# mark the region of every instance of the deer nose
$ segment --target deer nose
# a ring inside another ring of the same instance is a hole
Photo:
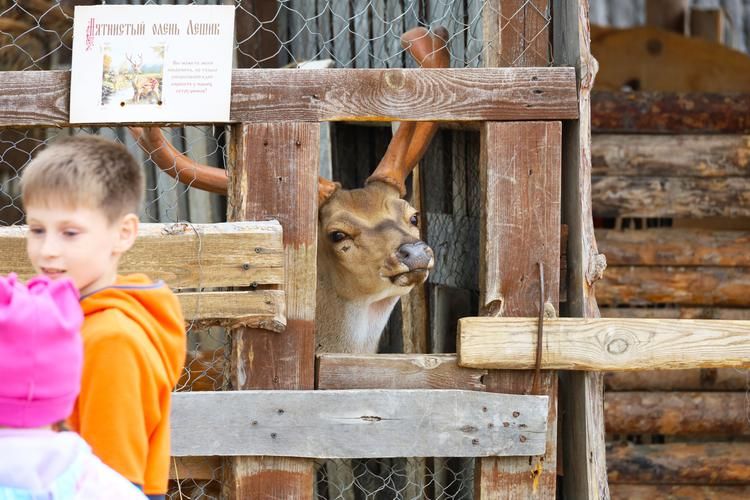
[[[400,262],[407,266],[410,270],[421,269],[428,269],[433,258],[433,254],[431,249],[424,241],[418,241],[413,243],[407,243],[400,246],[397,252],[397,256]]]

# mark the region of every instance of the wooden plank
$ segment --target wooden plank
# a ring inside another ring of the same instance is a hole
[[[232,330],[227,379],[232,389],[312,389],[314,385],[314,341],[317,235],[317,187],[320,135],[319,124],[277,124],[238,125],[231,132],[230,157],[234,163],[228,190],[228,216],[230,220],[274,218],[284,226],[283,240],[286,272],[283,286],[287,299],[287,328],[282,334],[275,334],[255,329]],[[237,457],[224,461],[224,496],[231,498],[312,498],[315,473],[313,461],[284,457]]]
[[[662,318],[685,319],[703,319],[726,320],[750,320],[750,309],[744,308],[701,307],[610,307],[605,306],[601,308],[602,317],[619,318]]]
[[[135,246],[123,256],[119,268],[120,273],[144,273],[154,280],[163,279],[172,289],[280,284],[284,278],[284,265],[282,249],[282,227],[277,221],[269,220],[260,222],[201,224],[177,223],[171,224],[141,224]],[[0,227],[0,273],[16,272],[24,279],[30,277],[34,272],[26,256],[25,239],[26,226]]]
[[[170,466],[169,479],[182,481],[186,479],[199,480],[210,480],[220,478],[222,465],[220,457],[173,457]]]
[[[733,134],[721,135],[646,135],[598,134],[593,137],[592,148],[592,175],[599,176],[607,175],[649,177],[713,177],[750,176],[750,135]]]
[[[542,353],[542,369],[603,371],[608,370],[671,369],[713,367],[750,367],[750,321],[736,321],[647,319],[611,319],[558,318],[544,321],[544,347]],[[459,321],[459,365],[476,368],[494,368],[533,369],[535,362],[537,318],[464,318]]]
[[[236,41],[237,39],[236,54],[237,68],[269,68],[281,66],[279,59],[285,53],[282,49],[282,43],[285,39],[280,40],[276,33],[279,33],[279,9],[276,0],[241,0],[236,5],[235,13]]]
[[[733,268],[729,267],[609,267],[597,289],[597,298],[601,304],[616,305],[651,305],[658,304],[729,307],[747,307],[750,303],[750,268],[742,267]]]
[[[592,131],[599,133],[694,133],[698,134],[719,133],[744,134],[750,133],[750,93],[719,93],[697,92],[688,93],[668,92],[634,92],[596,91],[591,94],[591,109]]]
[[[608,433],[631,435],[638,434],[657,434],[675,436],[729,436],[736,437],[750,435],[750,422],[747,417],[747,395],[742,392],[606,392],[604,406],[606,429]]]
[[[605,386],[607,391],[746,391],[749,383],[747,370],[740,370],[733,368],[705,368],[701,369],[669,370],[649,370],[630,372],[613,372],[605,374]]]
[[[561,124],[557,122],[509,123],[486,123],[482,125],[481,136],[480,182],[483,199],[480,230],[480,314],[495,316],[538,315],[541,300],[553,310],[557,309],[559,299],[560,231],[560,156]],[[547,498],[555,491],[556,477],[557,436],[556,375],[548,373],[541,378],[540,389],[550,396],[547,446],[544,456],[504,460],[483,460],[478,464],[477,481],[479,498]],[[498,374],[489,373],[485,380],[491,392],[525,392],[531,388],[533,375],[529,373]],[[539,262],[544,265],[544,297],[540,295]]]
[[[426,120],[526,120],[571,119],[577,117],[577,97],[574,71],[570,68],[553,68],[391,69],[235,69],[233,75],[230,122],[304,121],[309,122],[352,120],[361,121]],[[44,71],[22,72],[2,71],[0,75],[0,127],[68,126],[69,71]]]
[[[240,455],[327,458],[441,457],[509,456],[541,454],[545,446],[548,398],[544,396],[526,396],[451,390],[354,390],[332,391],[265,391],[180,392],[173,395],[171,422],[171,450],[173,456]]]
[[[750,483],[750,442],[710,442],[708,443],[674,443],[655,445],[612,445],[607,449],[608,476],[611,483],[660,484],[679,484],[728,485],[732,484],[743,485]]]
[[[615,483],[610,486],[611,500],[651,500],[664,498],[686,500],[745,500],[750,497],[750,486],[746,485],[740,486],[713,486],[691,485],[672,485],[666,484],[660,485],[621,484]]]
[[[194,327],[203,328],[210,326],[220,326],[230,328],[246,327],[257,328],[278,332],[282,332],[286,328],[285,305],[285,299],[283,290],[259,290],[255,291],[207,292],[186,292],[177,294],[186,321]]]
[[[721,7],[707,8],[692,7],[690,11],[690,36],[700,38],[713,43],[722,44],[724,40],[724,31],[725,21],[723,9]]]
[[[455,389],[479,391],[486,390],[482,380],[487,370],[466,369],[458,366],[456,356],[451,354],[390,354],[370,355],[318,354],[317,388],[326,390],[335,389]]]
[[[498,4],[500,12],[500,25],[499,30],[500,48],[499,66],[544,66],[549,62],[550,54],[550,38],[551,22],[546,16],[549,4],[548,0],[504,0]]]
[[[750,255],[747,250],[750,246],[750,231],[718,231],[703,229],[652,228],[645,230],[627,230],[623,231],[602,229],[597,229],[595,233],[600,249],[606,256],[610,271],[614,266],[707,266],[750,267]]]

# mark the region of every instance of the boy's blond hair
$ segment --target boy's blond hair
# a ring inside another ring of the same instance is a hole
[[[141,167],[124,145],[101,137],[90,135],[79,135],[61,140],[43,150],[23,170],[21,182],[23,205],[46,204],[51,200],[63,203],[70,207],[86,207],[102,211],[110,223],[129,213],[138,213],[144,192],[144,175]]]

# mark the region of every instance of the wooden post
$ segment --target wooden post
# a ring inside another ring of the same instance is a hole
[[[598,65],[590,52],[589,0],[576,1],[554,0],[553,5],[554,38],[553,43],[556,64],[576,67],[579,84],[579,120],[564,122],[563,137],[563,201],[562,212],[563,222],[568,225],[567,267],[567,316],[588,318],[599,317],[593,286],[603,272],[607,261],[598,252],[594,235],[591,205],[591,170],[590,93]],[[588,372],[569,372],[561,377],[560,400],[562,419],[561,431],[564,469],[563,490],[566,499],[608,499],[609,493],[606,472],[603,409],[603,374]]]
[[[688,0],[646,0],[645,9],[646,26],[653,26],[678,33],[684,35],[687,33],[689,24],[687,19],[688,7]]]
[[[234,167],[230,172],[228,207],[228,220],[262,220],[271,218],[279,220],[283,228],[286,276],[283,288],[286,294],[287,327],[284,332],[277,333],[254,329],[238,329],[230,333],[232,340],[229,358],[231,387],[236,390],[247,389],[314,389],[314,336],[317,234],[317,176],[319,153],[319,123],[273,123],[235,126],[232,130],[231,144]],[[225,460],[224,494],[229,498],[290,498],[311,499],[313,494],[314,464],[310,459],[259,457],[237,457]]]

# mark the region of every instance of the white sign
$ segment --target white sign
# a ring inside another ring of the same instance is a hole
[[[69,123],[206,122],[228,122],[229,118],[234,34],[234,6],[170,5],[102,5],[98,6],[79,6],[75,7]]]

